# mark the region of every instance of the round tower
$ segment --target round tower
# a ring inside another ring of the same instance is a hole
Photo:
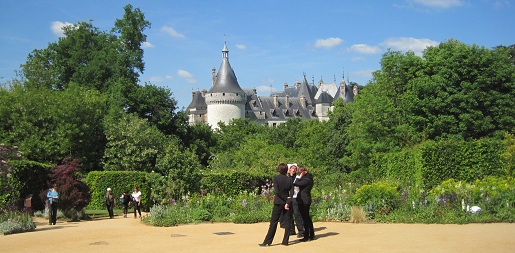
[[[235,74],[230,64],[228,55],[229,51],[225,42],[222,52],[222,61],[215,82],[204,98],[207,105],[207,122],[213,129],[217,129],[219,121],[227,124],[234,119],[243,119],[245,116],[245,109],[246,97],[245,93],[238,84]]]

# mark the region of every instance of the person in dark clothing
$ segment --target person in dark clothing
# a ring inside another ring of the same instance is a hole
[[[127,191],[123,191],[125,192],[120,196],[120,201],[123,206],[123,210],[124,216],[122,217],[127,218],[129,204],[131,201],[131,196]]]
[[[291,206],[291,198],[292,180],[286,175],[288,168],[285,163],[281,163],[278,167],[279,174],[273,180],[273,185],[275,193],[274,198],[274,205],[271,216],[269,228],[264,240],[259,246],[270,246],[272,242],[276,232],[278,223],[281,215],[287,220],[291,219],[290,204]],[[281,244],[287,246],[289,239],[291,222],[285,222],[285,230],[282,242]]]
[[[300,174],[300,179],[297,180],[292,184],[299,187],[299,191],[296,200],[298,201],[299,209],[304,225],[304,235],[302,239],[299,240],[303,242],[315,239],[314,228],[312,220],[310,215],[311,195],[311,191],[313,187],[314,183],[313,176],[308,172],[307,168],[302,166],[299,168]]]
[[[300,187],[293,187],[293,193],[292,202],[290,206],[291,218],[288,222],[291,222],[290,229],[290,235],[296,235],[295,228],[297,226],[298,233],[297,237],[299,238],[303,237],[304,228],[302,218],[300,214],[296,197]],[[288,164],[288,170],[287,177],[288,175],[293,182],[301,177],[296,174],[298,169],[297,164],[293,163],[294,164]],[[285,223],[286,221],[284,216],[281,216],[280,222],[281,228],[285,228]]]
[[[112,188],[107,188],[107,190],[104,199],[109,215],[110,219],[113,219],[114,217],[114,212],[113,210],[115,206],[116,202],[115,197],[111,189]]]
[[[300,213],[299,206],[297,199],[298,191],[299,193],[300,189],[297,185],[293,187],[292,199],[292,203],[293,215],[295,222],[293,223],[293,218],[291,223],[296,225],[298,231],[297,233],[297,237],[299,238],[303,237],[304,233],[304,223],[302,217]],[[300,179],[299,171],[296,165],[297,164],[293,164],[290,169],[291,178],[292,178],[294,184],[295,181]],[[293,233],[290,234],[295,234],[295,230],[294,232],[295,227],[292,225],[292,229]]]

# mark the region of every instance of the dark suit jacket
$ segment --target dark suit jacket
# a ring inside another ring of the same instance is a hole
[[[288,198],[290,195],[290,191],[292,188],[292,182],[291,178],[285,175],[281,174],[278,174],[273,180],[273,185],[275,192],[274,200],[274,204],[279,204],[283,205],[287,203],[290,204],[290,199]]]
[[[313,179],[313,175],[309,173],[307,173],[299,179],[296,180],[293,184],[294,186],[298,186],[299,188],[299,192],[297,195],[297,201],[306,205],[310,205],[312,201],[311,195],[311,191],[313,187],[314,183]]]

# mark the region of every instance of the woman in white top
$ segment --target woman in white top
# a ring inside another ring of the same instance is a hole
[[[134,192],[130,195],[132,196],[132,200],[134,208],[134,218],[137,218],[136,210],[139,214],[139,218],[141,218],[141,212],[140,208],[141,202],[141,195],[142,195],[137,186],[135,187],[134,188]]]

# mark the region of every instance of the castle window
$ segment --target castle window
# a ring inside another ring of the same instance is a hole
[[[223,96],[225,96],[225,93],[223,93]]]

